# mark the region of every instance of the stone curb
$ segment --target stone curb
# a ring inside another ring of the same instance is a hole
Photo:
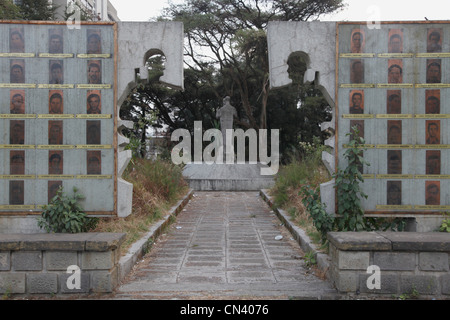
[[[267,189],[260,190],[260,194],[263,199],[269,206],[274,212],[284,225],[289,231],[293,237],[299,244],[304,252],[313,252],[316,260],[318,268],[323,271],[328,279],[331,277],[329,277],[330,267],[331,261],[328,255],[320,252],[319,251],[316,246],[311,240],[304,230],[294,224],[286,211],[278,208],[274,205],[272,197],[268,193]]]
[[[176,205],[171,208],[168,215],[164,219],[159,221],[150,228],[148,233],[132,245],[128,251],[127,254],[121,257],[118,264],[119,272],[119,282],[121,281],[130,273],[136,262],[146,254],[151,246],[154,242],[163,232],[166,227],[172,223],[171,220],[177,216],[193,197],[194,191],[193,189],[190,189],[185,197],[179,201]]]

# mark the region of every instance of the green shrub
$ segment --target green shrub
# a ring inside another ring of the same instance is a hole
[[[152,194],[169,202],[176,200],[183,187],[187,185],[182,174],[182,168],[176,165],[171,162],[157,159],[157,160],[136,159],[133,164],[133,166],[129,166],[124,175],[124,179],[132,183],[136,189],[142,188]]]
[[[325,244],[327,240],[327,233],[333,230],[334,226],[334,217],[328,214],[325,209],[325,205],[321,202],[320,193],[320,186],[313,190],[309,185],[302,187],[301,192],[300,192],[303,196],[302,202],[305,206],[307,211],[310,215],[313,220],[313,224],[320,233],[321,237],[322,244]]]
[[[322,164],[318,154],[323,151],[319,151],[305,155],[301,161],[293,157],[290,163],[281,167],[277,176],[274,188],[273,187],[274,203],[277,207],[281,207],[289,201],[287,189],[297,189],[306,183],[313,185],[318,185],[329,180],[329,176],[328,173]],[[322,147],[316,150],[322,150]]]
[[[443,220],[443,221],[439,229],[440,232],[450,232],[450,217],[448,218]],[[445,215],[449,215],[448,213]]]
[[[145,143],[142,142],[141,139],[134,136],[131,136],[129,139],[130,141],[126,147],[125,146],[125,150],[131,150],[133,159],[141,157],[141,151],[144,150],[145,150]]]
[[[367,195],[361,190],[360,183],[365,181],[359,168],[365,164],[368,165],[362,156],[364,148],[362,148],[365,142],[359,135],[357,127],[352,127],[353,132],[346,134],[351,138],[344,156],[348,161],[348,166],[344,169],[339,168],[334,176],[336,184],[337,194],[338,215],[337,224],[339,231],[362,231],[366,229],[364,217],[364,211],[361,202],[361,198],[367,198]]]
[[[62,186],[58,191],[56,196],[52,200],[50,204],[43,207],[43,211],[41,216],[38,220],[38,226],[50,233],[75,233],[86,232],[90,230],[90,228],[94,227],[96,219],[89,218],[86,214],[81,206],[80,207],[79,201],[83,199],[83,196],[79,193],[77,188],[73,188],[74,195],[70,196],[64,193]]]

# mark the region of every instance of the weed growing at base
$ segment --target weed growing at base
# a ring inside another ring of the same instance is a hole
[[[79,203],[84,197],[79,193],[77,188],[73,188],[73,196],[70,196],[64,192],[62,186],[58,191],[56,196],[52,200],[50,204],[43,207],[43,212],[41,216],[38,220],[38,226],[50,233],[74,233],[87,232],[94,226],[98,219],[88,217]]]
[[[187,185],[183,178],[181,167],[173,164],[169,161],[157,160],[133,159],[124,173],[123,178],[127,181],[133,184],[133,212],[128,218],[109,218],[100,220],[98,225],[94,232],[103,232],[126,233],[126,237],[122,247],[122,253],[126,253],[126,249],[143,236],[152,224],[161,219],[174,203],[188,191]]]

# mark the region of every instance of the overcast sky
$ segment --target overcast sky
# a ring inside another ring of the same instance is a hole
[[[381,21],[414,20],[425,20],[425,16],[430,20],[450,20],[450,4],[449,0],[352,0],[344,0],[344,3],[349,5],[341,12],[321,19],[331,21],[367,21],[379,20]],[[169,2],[178,3],[185,2],[181,0],[110,0],[117,10],[119,18],[123,21],[147,21],[151,18],[160,15],[161,9],[167,6]]]

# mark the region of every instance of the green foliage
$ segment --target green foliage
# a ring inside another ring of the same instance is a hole
[[[400,300],[417,299],[421,296],[420,295],[417,289],[413,286],[410,293],[404,293],[398,296],[397,299]]]
[[[57,7],[52,4],[47,0],[22,0],[20,5],[17,6],[20,8],[21,19],[26,20],[43,20],[47,21],[55,19],[55,12]]]
[[[0,0],[0,19],[3,20],[14,20],[21,19],[20,10],[11,0]]]
[[[347,167],[343,170],[339,168],[334,176],[336,184],[337,194],[338,215],[337,222],[339,231],[361,231],[366,230],[364,218],[364,211],[361,204],[361,199],[369,197],[361,190],[360,183],[364,181],[360,168],[362,165],[369,165],[362,157],[363,151],[364,139],[360,137],[357,127],[352,127],[352,132],[346,135],[350,137],[350,141],[344,155],[348,162]]]
[[[43,212],[41,216],[38,220],[38,226],[50,233],[75,233],[86,232],[95,226],[96,219],[88,218],[82,207],[79,205],[79,201],[83,199],[83,196],[79,193],[77,188],[73,188],[74,195],[70,196],[64,193],[62,186],[58,191],[56,196],[52,200],[50,204],[43,207]]]
[[[364,181],[361,171],[361,165],[369,165],[362,156],[364,140],[359,135],[358,129],[354,127],[351,133],[347,134],[350,139],[347,150],[344,155],[348,162],[346,169],[339,169],[335,175],[338,201],[337,217],[333,218],[326,214],[325,208],[320,198],[320,187],[315,188],[308,185],[303,186],[299,195],[303,196],[302,201],[311,217],[316,228],[320,233],[322,237],[322,244],[326,239],[326,233],[334,229],[338,231],[367,231],[380,230],[403,231],[405,226],[405,221],[400,218],[372,218],[364,216],[364,211],[361,204],[361,198],[367,198],[367,195],[361,190],[360,183]],[[305,144],[303,148],[308,154],[309,145]],[[315,161],[319,161],[318,157]]]
[[[66,21],[94,21],[95,16],[90,12],[87,10],[81,7],[77,2],[73,2],[70,6],[68,5],[65,6],[64,14],[63,19]]]
[[[308,149],[306,151],[294,152],[290,156],[289,163],[281,167],[277,176],[274,188],[273,189],[275,194],[274,203],[277,207],[281,207],[289,201],[287,192],[290,188],[295,189],[306,183],[312,185],[318,185],[324,182],[329,178],[327,173],[323,169],[321,162],[321,154],[325,147],[316,140],[314,144],[305,143],[299,147]]]
[[[305,253],[304,257],[305,263],[307,268],[310,268],[317,264],[317,263],[314,251],[310,251],[306,253]]]
[[[140,139],[134,136],[130,136],[129,138],[130,142],[128,144],[125,148],[125,150],[131,150],[132,152],[132,157],[135,158],[141,157],[141,151],[144,147],[145,149],[145,144],[142,143]]]
[[[302,201],[313,220],[313,224],[320,233],[321,237],[322,244],[325,244],[327,240],[327,233],[333,230],[334,226],[334,217],[328,214],[325,209],[325,205],[321,203],[320,196],[320,186],[314,189],[307,185],[302,187],[301,191],[299,194],[303,195]]]
[[[143,190],[143,193],[154,195],[169,202],[176,200],[178,195],[183,187],[186,185],[182,173],[182,168],[169,161],[156,160],[136,159],[133,164],[129,166],[124,174],[124,178],[132,183],[133,183],[135,190]]]
[[[16,5],[10,0],[0,0],[0,19],[5,20],[54,20],[55,10],[56,12],[57,7],[51,4],[50,4],[48,0],[22,0],[20,4]]]
[[[299,143],[299,148],[298,150],[302,159],[308,159],[314,163],[318,164],[317,165],[321,163],[322,159],[322,153],[327,150],[328,147],[323,144],[321,137],[316,135],[312,137],[312,141],[311,142],[305,141]]]
[[[179,128],[184,128],[192,131],[194,121],[202,121],[204,131],[214,127],[215,111],[220,107],[224,97],[229,96],[238,113],[235,123],[237,129],[269,129],[282,128],[280,135],[280,152],[283,157],[285,151],[298,147],[299,139],[311,142],[314,135],[323,136],[319,125],[330,114],[328,104],[314,85],[304,85],[302,81],[278,90],[270,90],[266,26],[272,20],[293,21],[305,21],[317,19],[322,15],[333,12],[343,7],[342,0],[307,1],[285,0],[264,1],[246,0],[217,0],[205,1],[189,0],[179,4],[170,4],[159,21],[179,21],[183,22],[187,38],[185,49],[186,62],[184,91],[174,91],[157,82],[147,84],[139,93],[148,98],[146,104],[138,107],[157,111],[158,117],[157,125],[167,127],[169,132]],[[303,65],[290,73],[293,79],[302,79],[307,64],[303,60]],[[128,107],[121,110],[121,119],[131,120],[137,116]]]
[[[445,232],[449,233],[450,231],[450,219],[449,213],[446,213],[447,216],[449,216],[447,219],[444,219],[439,229],[440,232]]]
[[[128,150],[132,150],[134,158],[138,157],[145,158],[147,151],[146,149],[147,133],[148,128],[154,124],[157,117],[155,111],[146,109],[147,104],[146,97],[140,94],[139,91],[142,86],[139,86],[134,92],[126,101],[123,106],[123,113],[130,112],[129,117],[123,118],[131,120],[134,122],[133,129],[124,129],[123,134],[129,138],[130,142],[125,149]]]
[[[377,217],[377,218],[366,217],[364,218],[365,224],[365,231],[396,231],[400,232],[405,230],[406,223],[404,219],[400,218],[381,218]]]

